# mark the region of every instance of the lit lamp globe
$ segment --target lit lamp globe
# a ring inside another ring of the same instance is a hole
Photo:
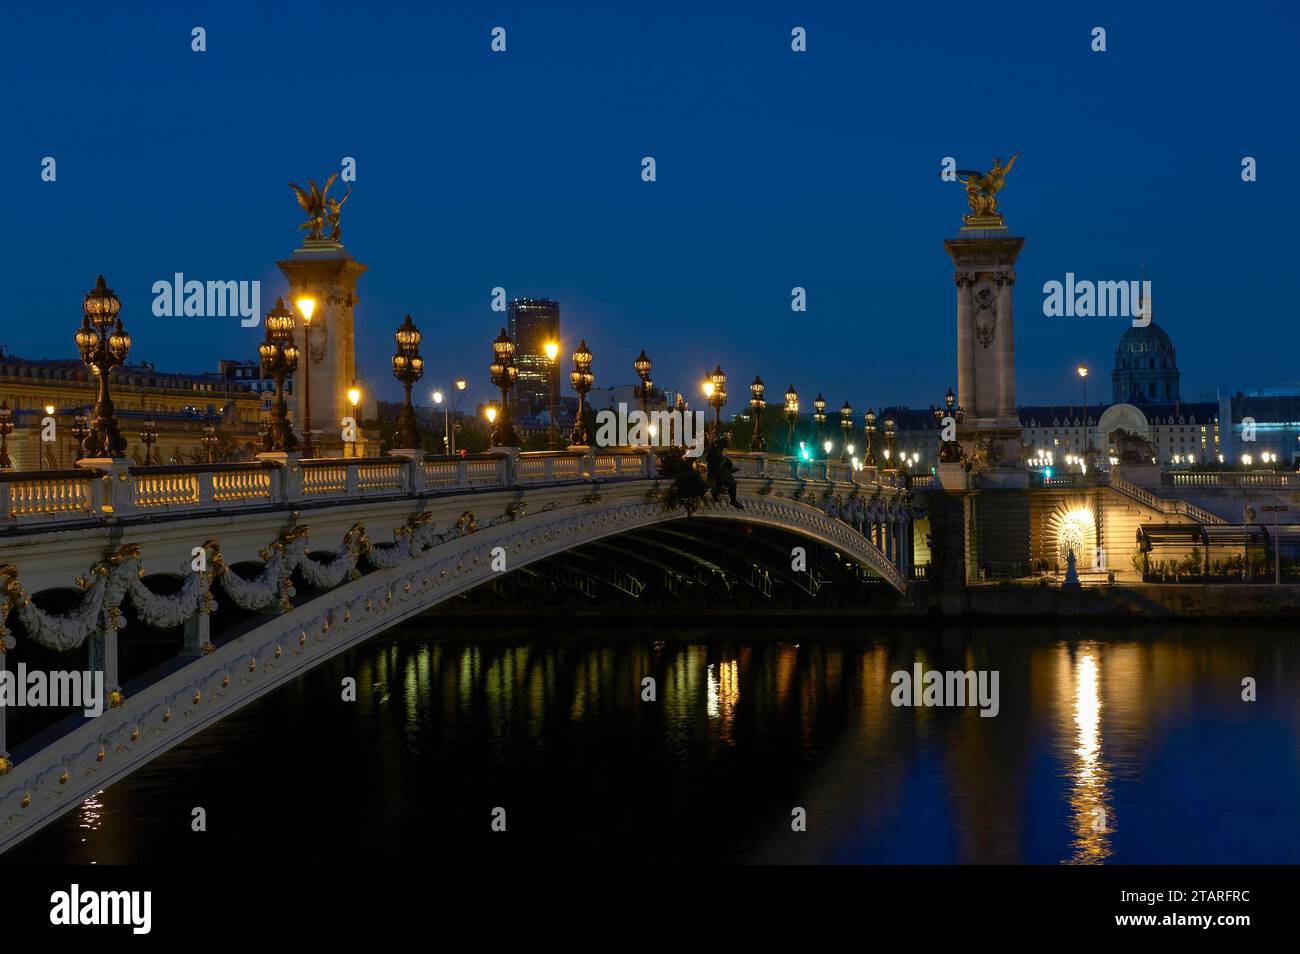
[[[549,341],[544,346],[544,351],[547,357],[548,361],[554,362],[559,352],[559,344],[553,341]]]

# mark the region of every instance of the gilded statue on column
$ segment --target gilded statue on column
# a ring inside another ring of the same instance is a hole
[[[323,188],[319,188],[313,179],[309,177],[307,190],[291,182],[288,184],[295,192],[299,205],[307,215],[307,221],[300,225],[301,230],[308,231],[307,239],[313,241],[323,241],[327,226],[330,230],[329,238],[337,243],[341,238],[340,221],[341,208],[352,192],[350,186],[342,199],[328,198],[327,194],[338,175],[337,171],[329,177]]]
[[[1005,224],[997,208],[997,194],[1005,184],[1005,179],[1018,157],[1018,152],[1003,166],[1000,156],[994,159],[992,168],[986,173],[969,170],[957,170],[958,180],[966,186],[967,197],[971,212],[965,219],[967,225],[975,227],[1001,227]]]

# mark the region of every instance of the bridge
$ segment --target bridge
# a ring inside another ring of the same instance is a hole
[[[527,453],[504,447],[483,455],[305,459],[292,454],[250,462],[191,466],[122,465],[111,470],[0,471],[0,662],[12,672],[17,660],[58,661],[52,668],[103,671],[109,701],[101,716],[70,715],[6,749],[0,733],[0,852],[91,795],[270,690],[390,627],[473,589],[555,555],[660,524],[692,520],[686,506],[671,500],[671,481],[659,476],[656,449],[625,447]],[[913,509],[905,475],[893,470],[750,453],[733,454],[739,505],[703,498],[693,517],[768,527],[820,544],[905,597],[911,572]],[[181,631],[180,647],[122,685],[119,659],[140,633]]]

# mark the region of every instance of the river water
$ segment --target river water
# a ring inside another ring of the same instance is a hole
[[[527,860],[540,852],[591,862],[689,864],[720,862],[975,863],[1300,863],[1300,647],[1292,635],[1266,625],[920,628],[914,624],[810,619],[807,624],[722,621],[664,631],[544,620],[508,628],[434,614],[372,641],[249,706],[81,805],[4,857],[5,863],[181,863],[208,852],[367,861],[398,857],[447,861]],[[982,718],[979,707],[896,707],[892,675],[920,663],[923,670],[998,672],[998,715]],[[195,807],[206,812],[207,832],[190,830]],[[356,679],[356,702],[341,699],[347,677]],[[1242,701],[1246,678],[1255,680],[1256,701]],[[655,701],[643,700],[646,676],[654,678]]]

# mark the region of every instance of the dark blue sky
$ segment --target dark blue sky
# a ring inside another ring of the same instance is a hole
[[[942,156],[971,168],[1021,152],[1000,202],[1012,231],[1026,237],[1016,290],[1019,400],[1028,404],[1077,400],[1076,361],[1091,362],[1103,395],[1122,318],[1044,318],[1041,287],[1050,278],[1135,279],[1145,264],[1159,321],[1175,340],[1187,400],[1227,383],[1297,384],[1292,230],[1298,225],[1300,2],[1261,0],[1257,3],[745,4],[625,4],[618,13],[594,4],[276,4],[45,5],[7,12],[0,36],[3,130],[5,306],[0,341],[21,355],[71,357],[82,295],[102,271],[121,295],[135,359],[185,371],[215,367],[216,357],[253,357],[260,332],[230,319],[154,318],[150,285],[179,271],[194,279],[262,279],[265,309],[284,286],[274,262],[298,245],[300,213],[286,182],[325,177],[345,155],[357,158],[358,180],[342,221],[346,248],[371,268],[360,283],[359,362],[383,395],[399,391],[388,372],[393,330],[408,311],[426,333],[427,384],[463,373],[486,398],[489,343],[503,319],[489,310],[490,290],[561,300],[566,346],[588,339],[598,384],[629,383],[639,347],[656,360],[655,381],[698,393],[699,375],[719,361],[732,377],[732,410],[755,370],[777,391],[793,381],[807,401],[820,389],[833,404],[932,403],[955,381],[954,290],[942,239],[956,233],[965,207],[961,186],[938,180]],[[808,312],[790,312],[790,288],[808,288]],[[791,53],[790,29],[807,27],[809,52]],[[491,54],[489,31],[505,26],[509,51]],[[208,53],[190,52],[190,28],[207,29]],[[1241,157],[1258,159],[1259,182],[1241,182]],[[1106,27],[1108,52],[1090,52],[1091,27]],[[41,157],[58,159],[58,182],[40,181]],[[640,159],[657,159],[658,182],[641,182]]]

